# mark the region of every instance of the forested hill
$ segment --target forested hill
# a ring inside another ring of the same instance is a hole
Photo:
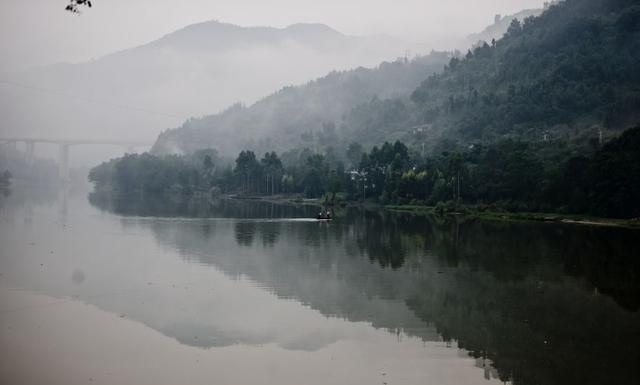
[[[416,148],[431,150],[452,150],[463,144],[495,142],[503,138],[568,144],[571,148],[586,149],[594,140],[618,136],[619,130],[635,125],[640,119],[640,5],[636,0],[566,0],[550,6],[540,16],[514,20],[502,39],[478,45],[464,55],[451,58],[449,54],[437,53],[409,62],[386,63],[374,70],[358,70],[332,74],[302,87],[286,88],[248,108],[236,106],[218,115],[188,121],[181,128],[162,134],[153,150],[157,153],[188,152],[212,146],[224,153],[233,153],[243,149],[251,149],[259,152],[304,147],[322,151],[328,144],[341,147],[354,140],[366,146],[399,139]]]
[[[615,130],[628,127],[640,120],[640,5],[637,0],[567,0],[549,8],[539,17],[513,22],[504,37],[496,42],[482,45],[471,51],[461,60],[453,59],[442,74],[429,77],[411,96],[420,114],[420,123],[429,124],[432,129],[454,139],[492,141],[505,135],[527,140],[555,139],[574,140],[594,134],[601,128]]]
[[[419,83],[429,75],[441,70],[451,57],[449,53],[433,52],[428,55],[410,60],[404,59],[384,63],[373,69],[360,68],[348,71],[335,72],[302,86],[285,88],[248,107],[235,105],[221,113],[187,121],[180,128],[167,131],[161,134],[152,151],[157,154],[176,153],[188,153],[205,148],[214,148],[224,155],[234,156],[243,149],[251,149],[260,152],[276,150],[281,151],[301,146],[319,149],[327,145],[336,145],[340,136],[342,117],[353,107],[372,100],[381,100],[399,97],[407,98]]]
[[[536,8],[534,9],[525,9],[514,14],[503,16],[499,14],[495,16],[494,23],[480,32],[469,35],[466,40],[470,46],[476,44],[481,41],[488,42],[492,41],[493,39],[497,40],[501,38],[507,30],[511,23],[514,19],[523,20],[528,17],[534,16],[538,16],[545,10],[541,8]],[[554,4],[558,2],[555,0]]]

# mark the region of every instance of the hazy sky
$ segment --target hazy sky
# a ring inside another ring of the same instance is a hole
[[[453,35],[465,35],[479,30],[492,22],[495,13],[509,14],[525,8],[540,7],[544,0],[459,0],[453,1],[431,0],[170,0],[93,0],[94,7],[85,11],[81,16],[62,11],[68,0],[0,0],[0,72],[64,61],[76,62],[98,57],[113,51],[145,43],[189,24],[213,19],[241,25],[264,25],[280,27],[299,22],[319,22],[327,24],[344,33],[353,35],[374,34],[387,34],[423,42],[441,41]]]

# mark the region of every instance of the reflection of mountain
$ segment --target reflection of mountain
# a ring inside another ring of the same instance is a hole
[[[336,316],[355,322],[364,321],[391,331],[398,330],[428,340],[438,339],[431,324],[445,340],[454,339],[475,356],[493,360],[502,380],[512,379],[517,384],[567,384],[625,383],[634,377],[635,364],[640,358],[634,344],[640,341],[640,321],[638,312],[640,264],[632,258],[640,252],[635,230],[522,223],[491,223],[472,220],[450,220],[350,210],[332,224],[244,220],[217,221],[214,230],[203,231],[206,221],[175,224],[170,221],[152,224],[157,241],[182,251],[191,261],[213,265],[232,277],[242,276],[282,298],[295,299],[331,317]],[[124,220],[127,225],[146,226],[143,220]]]
[[[339,228],[316,222],[235,220],[184,221],[183,222],[167,221],[153,224],[152,228],[159,242],[181,251],[188,261],[213,265],[232,277],[246,277],[257,285],[283,299],[293,299],[320,311],[327,316],[344,318],[354,322],[367,322],[378,328],[414,330],[427,340],[438,340],[437,333],[414,316],[401,299],[394,294],[394,290],[402,290],[401,275],[395,271],[382,269],[375,264],[365,262],[357,255],[347,256],[344,251],[347,239],[339,241]],[[144,226],[145,220],[125,220],[126,225]],[[390,282],[397,288],[389,287],[389,291],[380,289],[379,284]],[[358,281],[341,279],[342,276],[351,278],[358,277]]]

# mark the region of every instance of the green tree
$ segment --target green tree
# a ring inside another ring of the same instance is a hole
[[[593,167],[590,186],[592,187],[592,211],[596,214],[615,217],[627,218],[640,217],[640,125],[623,133],[619,138],[615,139],[603,146],[595,155],[593,159]]]
[[[266,192],[272,195],[276,193],[283,171],[283,167],[281,161],[275,152],[269,152],[271,153],[266,153],[261,161],[262,169],[264,170],[266,186]]]
[[[349,160],[351,168],[357,167],[362,157],[363,149],[361,144],[357,142],[353,142],[349,144],[346,154],[347,158]]]
[[[257,178],[260,171],[260,165],[256,159],[255,153],[251,151],[242,151],[238,156],[235,162],[236,164],[234,172],[238,177],[242,192],[246,194],[257,190],[256,178]]]
[[[326,192],[326,178],[328,174],[328,168],[322,155],[317,154],[308,157],[304,167],[304,173],[303,182],[305,195],[310,198],[314,198],[321,197]]]

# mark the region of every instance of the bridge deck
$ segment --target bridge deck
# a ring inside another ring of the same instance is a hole
[[[12,137],[6,138],[0,138],[0,142],[10,143],[13,142],[38,143],[44,143],[68,145],[110,145],[133,146],[150,146],[154,143],[138,141],[115,140],[87,139],[65,139],[43,138]]]

